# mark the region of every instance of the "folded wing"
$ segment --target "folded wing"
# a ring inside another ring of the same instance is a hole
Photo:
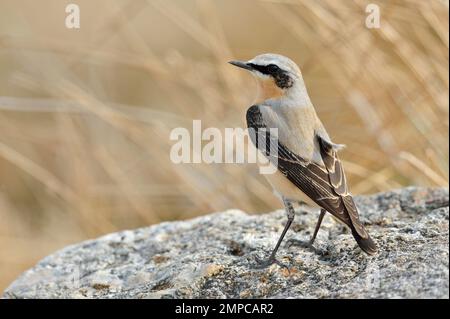
[[[292,152],[279,141],[276,141],[277,137],[270,135],[269,129],[265,124],[262,116],[257,105],[254,105],[247,110],[247,124],[251,131],[250,137],[255,145],[288,179],[313,201],[350,227],[363,239],[368,238],[368,235],[360,220],[356,206],[351,196],[348,192],[347,185],[342,165],[338,158],[334,145],[317,136],[319,143],[322,157],[325,167],[312,162],[308,162],[296,154]]]

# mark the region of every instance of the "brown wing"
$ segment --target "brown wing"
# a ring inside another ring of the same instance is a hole
[[[361,237],[367,238],[367,233],[359,220],[357,209],[350,194],[348,194],[345,177],[341,163],[338,159],[336,153],[333,149],[332,145],[322,139],[318,140],[321,147],[321,152],[325,167],[319,165],[311,162],[307,162],[302,158],[292,152],[286,147],[278,141],[276,137],[270,135],[270,132],[266,126],[257,105],[254,105],[247,110],[247,124],[250,129],[250,137],[257,148],[295,185],[313,201],[350,227],[354,226],[355,229]]]
[[[348,192],[347,184],[342,164],[338,157],[337,152],[334,150],[333,145],[319,136],[316,136],[319,142],[322,159],[328,172],[329,181],[334,190],[341,198],[356,232],[363,238],[368,238],[368,234],[360,220],[357,208],[352,197]]]

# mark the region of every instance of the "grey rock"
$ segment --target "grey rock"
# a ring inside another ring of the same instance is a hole
[[[449,189],[410,188],[355,198],[362,217],[372,236],[379,246],[379,253],[371,258],[361,251],[346,228],[327,215],[315,243],[315,251],[299,246],[297,242],[308,241],[318,216],[318,211],[298,211],[295,221],[278,254],[279,261],[287,267],[275,264],[262,270],[256,267],[255,257],[267,256],[273,247],[286,221],[285,213],[281,210],[263,215],[251,215],[235,210],[212,214],[186,221],[167,222],[145,228],[115,233],[68,247],[45,258],[34,267],[23,274],[4,291],[3,298],[449,298]]]

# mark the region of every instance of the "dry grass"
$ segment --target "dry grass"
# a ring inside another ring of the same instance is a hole
[[[65,1],[6,1],[0,5],[0,291],[19,273],[53,250],[77,241],[120,229],[138,227],[166,220],[181,219],[234,207],[253,212],[266,211],[280,206],[254,165],[225,164],[221,165],[176,165],[169,162],[170,132],[173,127],[191,127],[193,119],[202,119],[204,127],[243,127],[245,111],[252,101],[254,85],[250,76],[232,68],[225,62],[233,58],[245,59],[264,52],[277,52],[291,57],[299,63],[318,113],[336,142],[349,145],[342,154],[353,193],[368,193],[409,185],[448,186],[448,109],[448,48],[448,1],[375,1],[381,8],[381,28],[368,30],[364,25],[366,1],[296,1],[292,0],[266,1],[151,1],[75,1],[81,6],[81,29],[77,31],[64,28]]]

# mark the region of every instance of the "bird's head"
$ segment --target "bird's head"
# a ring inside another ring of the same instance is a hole
[[[299,88],[304,87],[303,81],[299,67],[290,59],[284,56],[276,54],[261,54],[248,61],[230,61],[229,63],[233,65],[250,71],[256,77],[259,87],[258,102],[269,100],[276,100],[291,95],[292,92],[297,92]]]

